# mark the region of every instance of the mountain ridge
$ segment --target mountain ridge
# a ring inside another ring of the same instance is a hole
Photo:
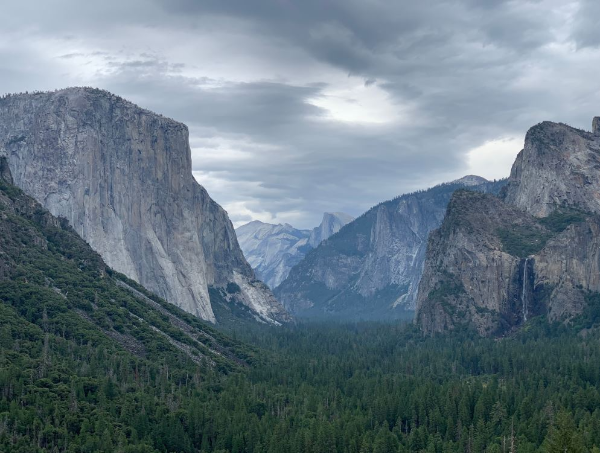
[[[294,267],[285,281],[275,289],[275,294],[288,310],[297,316],[310,318],[377,319],[411,318],[424,258],[427,233],[441,223],[450,194],[457,189],[466,186],[462,183],[445,183],[429,189],[399,196],[375,206],[344,227],[336,234],[308,253],[304,260]],[[498,191],[504,182],[486,182],[479,190]]]

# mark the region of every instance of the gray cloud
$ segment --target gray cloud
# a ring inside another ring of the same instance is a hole
[[[574,30],[574,36],[578,46],[581,48],[588,47],[596,47],[600,46],[600,3],[594,0],[581,0],[579,6],[575,19]]]
[[[79,84],[99,86],[190,125],[195,174],[216,200],[225,206],[236,223],[258,217],[308,227],[315,226],[324,210],[346,211],[356,216],[377,202],[470,172],[469,153],[487,142],[504,138],[522,138],[529,126],[546,119],[587,127],[592,116],[600,113],[600,94],[596,83],[600,62],[597,1],[532,0],[528,1],[440,0],[423,2],[344,0],[227,0],[159,0],[84,4],[70,0],[61,0],[50,7],[44,2],[25,1],[8,6],[0,40],[0,80],[4,91],[47,89]],[[498,169],[481,168],[493,175]]]

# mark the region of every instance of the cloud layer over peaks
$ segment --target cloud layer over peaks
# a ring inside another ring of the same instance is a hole
[[[597,82],[600,65],[600,12],[597,1],[529,0],[439,0],[427,2],[364,0],[230,0],[174,0],[81,2],[62,0],[56,2],[24,1],[5,6],[0,32],[0,81],[4,92],[51,89],[76,85],[90,85],[108,89],[143,106],[189,125],[195,175],[238,225],[254,219],[271,222],[288,222],[303,229],[317,225],[324,211],[344,211],[357,216],[377,202],[474,172],[491,179],[507,175],[528,127],[543,120],[563,121],[583,129],[600,110],[600,91]]]

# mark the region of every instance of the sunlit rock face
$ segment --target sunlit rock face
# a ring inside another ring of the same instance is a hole
[[[257,282],[239,247],[232,225],[226,213],[193,178],[187,126],[148,111],[107,92],[88,88],[71,88],[55,92],[13,95],[0,99],[0,153],[6,155],[15,183],[55,215],[65,217],[76,231],[100,254],[109,266],[135,280],[172,303],[208,321],[216,322],[209,295],[209,286],[223,287],[234,282],[245,289],[239,297],[264,321],[277,323],[287,319],[287,313],[262,283]]]

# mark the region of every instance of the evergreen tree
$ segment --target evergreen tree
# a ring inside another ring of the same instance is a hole
[[[544,451],[547,453],[583,453],[585,449],[582,443],[581,438],[577,431],[575,424],[571,415],[565,411],[561,411],[557,415],[555,424],[552,426],[544,443]]]

